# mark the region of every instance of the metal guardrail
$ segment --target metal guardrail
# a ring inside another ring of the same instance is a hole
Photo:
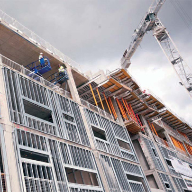
[[[5,13],[1,10],[0,11],[0,21],[3,21],[7,26],[20,35],[36,45],[37,46],[45,50],[54,56],[58,59],[67,63],[72,67],[73,67],[82,74],[81,69],[81,68],[80,64],[79,64],[64,54],[49,43],[30,30],[26,27],[21,24],[13,18]]]
[[[32,72],[24,67],[25,66],[20,65],[17,63],[0,54],[0,59],[4,65],[21,73],[38,82],[44,85],[45,86],[47,86],[55,91],[60,94],[69,98],[71,98],[71,94],[67,91],[59,87],[48,81],[42,77],[39,76],[33,72]]]

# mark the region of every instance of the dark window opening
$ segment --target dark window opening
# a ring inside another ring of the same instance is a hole
[[[152,150],[155,156],[158,157],[158,156],[156,151],[153,147]]]
[[[129,151],[131,150],[130,145],[127,143],[121,140],[117,139],[118,143],[120,147],[125,149]]]
[[[86,172],[87,171],[78,170],[70,168],[65,168],[65,169],[67,176],[68,182],[73,183],[82,184],[95,186],[99,186],[97,179],[97,177],[96,173]]]
[[[140,182],[142,182],[142,178],[140,178],[140,177],[128,174],[126,174],[126,175],[128,179],[128,180],[132,180]]]
[[[1,173],[4,173],[3,165],[1,152],[1,147],[0,150],[0,167]]]
[[[38,153],[25,150],[21,149],[20,152],[22,158],[24,158],[34,160],[48,163],[49,161],[49,157],[46,155],[45,155]]]
[[[170,187],[169,183],[165,183],[166,188],[168,188],[169,190]]]
[[[99,138],[106,141],[107,140],[105,134],[105,132],[104,131],[99,129],[92,126],[93,133],[95,137]]]
[[[166,159],[167,164],[172,167],[172,164],[170,160]]]
[[[0,166],[1,176],[2,190],[3,192],[6,191],[7,191],[6,186],[6,175],[4,173],[3,160],[2,156],[1,147],[0,148]]]
[[[24,107],[25,113],[26,113],[33,116],[44,120],[49,122],[53,123],[52,112],[49,110],[34,104],[28,101],[24,100],[23,101]]]
[[[63,114],[63,117],[67,120],[73,122],[74,122],[74,118],[73,117],[66,114]]]

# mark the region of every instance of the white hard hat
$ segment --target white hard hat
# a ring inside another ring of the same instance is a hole
[[[39,53],[42,54],[44,53]]]

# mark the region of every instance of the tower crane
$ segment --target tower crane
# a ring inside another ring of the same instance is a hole
[[[157,16],[158,13],[165,2],[167,0],[154,0],[145,16],[140,23],[138,27],[134,32],[131,43],[128,49],[126,49],[121,60],[121,64],[122,68],[127,69],[130,65],[131,64],[130,60],[137,48],[140,44],[145,34],[149,31],[153,31],[153,34],[160,46],[175,70],[181,81],[180,84],[184,86],[192,99],[192,73],[189,68],[187,64],[185,63],[178,50],[176,46],[170,36],[168,32]]]

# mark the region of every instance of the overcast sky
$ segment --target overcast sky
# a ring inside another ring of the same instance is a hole
[[[2,10],[30,29],[81,65],[81,70],[85,71],[90,70],[95,71],[100,69],[111,70],[120,67],[120,60],[125,50],[130,44],[132,34],[147,11],[152,1],[153,0],[53,0],[32,0],[6,0],[4,1],[0,0]],[[186,90],[179,84],[179,80],[171,65],[162,51],[151,32],[149,32],[144,38],[141,44],[132,58],[132,63],[129,69],[130,74],[132,75],[143,89],[150,89],[156,95],[173,111],[188,122],[192,124],[192,102]],[[192,20],[192,0],[166,0],[166,1],[159,13],[159,18],[166,27],[177,46],[182,56],[188,65],[192,68],[192,23],[189,22]],[[174,7],[177,5],[181,6],[178,10]]]

